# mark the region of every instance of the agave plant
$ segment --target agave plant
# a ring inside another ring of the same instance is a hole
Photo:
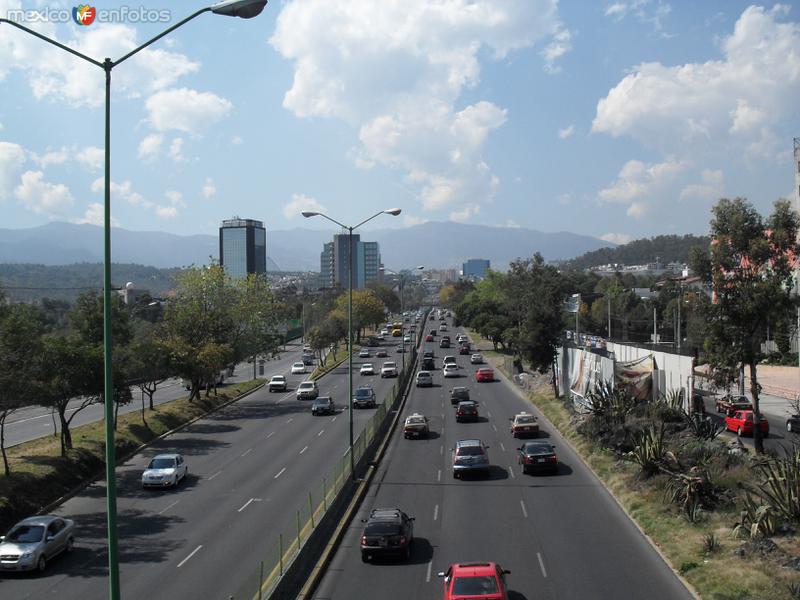
[[[751,538],[766,537],[773,535],[775,531],[775,510],[771,505],[759,503],[751,496],[749,492],[745,492],[745,496],[743,502],[743,509],[740,515],[740,522],[735,525],[733,529],[733,533],[738,536],[747,535]]]
[[[664,464],[667,452],[664,442],[665,427],[662,422],[658,427],[651,425],[647,427],[637,434],[634,434],[634,449],[626,454],[626,458],[638,464],[641,468],[642,473],[646,476],[652,475],[658,471],[660,466]]]
[[[762,499],[771,509],[776,514],[788,521],[796,523],[800,522],[800,447],[794,443],[790,449],[780,456],[762,456],[756,464],[755,469],[760,476],[760,482],[756,485],[749,484],[745,486],[746,490]]]
[[[689,431],[698,439],[711,441],[715,439],[724,431],[724,427],[714,422],[708,417],[704,417],[697,414],[690,414],[682,410],[683,417]]]
[[[614,388],[609,381],[598,386],[597,390],[586,395],[590,412],[594,415],[602,418],[610,424],[624,424],[627,415],[632,412],[639,402],[626,388],[622,387]]]

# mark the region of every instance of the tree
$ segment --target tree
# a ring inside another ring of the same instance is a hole
[[[401,308],[400,297],[391,287],[383,283],[376,281],[372,281],[366,285],[384,305],[390,313],[398,313]]]
[[[356,341],[360,341],[363,328],[369,325],[375,325],[381,322],[385,316],[386,307],[377,297],[373,291],[368,289],[354,289],[352,292],[352,327],[356,335]],[[336,307],[346,315],[348,308],[349,292],[344,292],[337,298]]]
[[[142,418],[144,422],[144,396],[147,395],[150,410],[154,410],[153,397],[159,385],[171,375],[168,352],[168,348],[160,341],[158,333],[151,329],[139,334],[130,345],[128,351],[128,361],[127,365],[128,375],[141,392],[142,396]]]
[[[37,399],[38,386],[37,382],[40,368],[41,348],[40,341],[45,330],[42,312],[34,306],[20,304],[5,306],[2,297],[2,290],[0,290],[0,343],[0,450],[2,454],[5,475],[9,475],[10,469],[5,446],[5,425],[8,417],[20,408],[34,404]]]
[[[765,220],[745,198],[720,199],[712,210],[710,256],[696,251],[692,255],[693,269],[712,285],[715,297],[705,308],[706,333],[705,349],[717,383],[730,383],[740,368],[749,367],[754,416],[757,424],[760,418],[759,398],[761,387],[758,382],[757,365],[762,358],[761,347],[767,325],[793,310],[797,303],[794,291],[793,262],[800,249],[796,241],[800,222],[788,201],[780,200],[775,203],[773,213]],[[760,427],[754,428],[754,445],[757,453],[763,453],[763,441]]]
[[[96,290],[79,295],[72,310],[67,315],[71,325],[84,341],[91,344],[103,344],[104,338],[104,323],[103,298]],[[112,338],[114,345],[126,345],[131,339],[133,334],[130,321],[130,313],[120,296],[113,294],[111,298],[111,326]]]

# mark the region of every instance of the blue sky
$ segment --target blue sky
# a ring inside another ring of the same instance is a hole
[[[122,228],[187,233],[215,233],[220,221],[233,215],[264,220],[268,229],[329,226],[321,219],[303,220],[300,209],[322,210],[343,222],[355,222],[382,208],[402,207],[403,215],[375,220],[374,227],[402,227],[432,219],[587,234],[616,242],[665,233],[703,233],[708,230],[709,210],[718,197],[745,196],[765,213],[776,199],[794,194],[792,138],[800,135],[800,5],[715,1],[612,0],[605,2],[530,0],[272,0],[261,15],[251,21],[205,14],[114,70],[112,116],[113,220]],[[103,71],[0,23],[0,227],[25,228],[56,220],[99,223],[102,216]],[[27,23],[34,28],[96,58],[117,58],[203,3],[140,3],[125,6],[169,11],[167,23]],[[16,9],[71,9],[73,4],[0,0],[0,15]],[[123,4],[92,4],[100,12]]]

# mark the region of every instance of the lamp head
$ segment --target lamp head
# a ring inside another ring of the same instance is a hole
[[[401,213],[401,209],[399,208],[391,208],[393,209],[389,209],[382,211],[386,214],[392,215],[393,216],[397,216]]]
[[[212,5],[210,9],[213,13],[222,15],[242,18],[247,19],[252,18],[260,14],[269,0],[223,0]]]
[[[318,216],[320,213],[312,211],[302,211],[301,213],[303,217],[308,218],[315,217],[313,216]]]

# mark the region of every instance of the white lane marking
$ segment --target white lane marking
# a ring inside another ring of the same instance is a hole
[[[191,558],[203,547],[202,545],[198,545],[186,558],[177,565],[178,568],[182,567],[187,561]]]
[[[334,422],[337,418],[337,416],[334,416],[331,420],[331,422]]]
[[[491,414],[488,410],[487,412],[487,417],[491,418],[492,415]]]
[[[537,555],[539,563],[543,576],[543,577],[547,578],[547,573],[545,568],[541,554],[537,552]]]
[[[303,454],[308,448],[308,446],[305,446],[299,453],[299,454]]]
[[[436,521],[438,517],[439,507],[438,503],[437,505],[436,503],[434,511],[433,520]]]
[[[441,469],[439,469],[437,475],[437,481],[441,481]]]
[[[287,424],[292,422],[293,420],[293,418],[289,418],[287,421]]]
[[[286,470],[286,467],[283,467],[274,477],[274,479],[276,479],[282,475]]]
[[[497,432],[498,431],[496,426],[493,423],[492,426],[495,432]]]
[[[442,444],[440,447],[440,455],[443,455],[443,452],[444,448]]]
[[[528,518],[528,514],[523,500],[521,498],[520,500],[520,504],[522,511],[523,514],[525,518]]]
[[[241,512],[255,500],[254,498],[250,498],[237,512]]]
[[[265,439],[268,439],[273,436],[275,432],[273,432],[275,431],[271,432],[265,436]]]
[[[250,453],[253,449],[252,447],[240,455],[243,457]]]
[[[432,566],[432,561],[430,561],[427,566],[426,577],[426,583],[430,582]]]
[[[509,466],[508,469],[510,474],[512,478],[515,478],[515,475],[512,466]]]
[[[317,435],[318,437],[320,436],[324,433],[324,429],[323,429],[319,431]]]
[[[174,506],[180,501],[178,499],[160,511],[156,514],[162,514]]]
[[[502,442],[500,442],[500,446],[502,451],[505,452],[506,450]]]
[[[209,477],[208,478],[209,481],[213,479],[222,473],[222,470],[218,471]]]

